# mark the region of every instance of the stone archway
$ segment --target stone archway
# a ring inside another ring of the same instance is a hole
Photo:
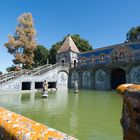
[[[61,71],[58,73],[57,82],[57,89],[66,88],[68,88],[68,76],[67,72],[63,71]]]
[[[121,84],[127,83],[126,82],[126,76],[125,71],[121,68],[116,68],[112,70],[111,75],[111,89],[115,89]]]

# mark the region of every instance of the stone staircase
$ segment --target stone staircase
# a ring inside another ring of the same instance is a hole
[[[0,75],[0,85],[8,82],[9,81],[16,79],[22,76],[28,76],[35,75],[39,74],[42,70],[45,70],[51,66],[51,65],[46,64],[46,65],[41,66],[37,68],[32,69],[34,70],[29,70],[25,69],[18,71],[13,71]]]
[[[59,71],[63,70],[68,72],[69,70],[69,64],[65,64],[57,63],[53,65],[48,65],[48,64],[41,66],[32,70],[28,70],[24,69],[19,71],[14,71],[0,75],[0,90],[11,90],[9,89],[17,90],[21,90],[22,88],[22,82],[29,82],[34,83],[32,86],[33,87],[35,83],[36,82],[42,82],[43,80],[47,80],[51,82],[56,82],[57,80],[58,75]]]

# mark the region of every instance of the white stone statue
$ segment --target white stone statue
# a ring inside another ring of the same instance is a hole
[[[43,86],[42,97],[48,97],[48,82],[45,80],[44,79]]]
[[[74,92],[77,93],[78,93],[78,83],[76,79],[74,82]]]

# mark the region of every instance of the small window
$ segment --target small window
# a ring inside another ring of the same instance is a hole
[[[81,62],[84,63],[86,63],[86,58],[81,58]]]
[[[102,61],[105,60],[105,55],[102,54],[100,57],[101,62]]]

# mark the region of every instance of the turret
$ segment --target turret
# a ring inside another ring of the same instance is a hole
[[[56,61],[63,64],[65,63],[69,63],[71,66],[72,67],[76,67],[78,60],[78,55],[79,51],[77,47],[72,39],[70,35],[68,35],[65,40],[61,47],[60,48],[56,56]]]

